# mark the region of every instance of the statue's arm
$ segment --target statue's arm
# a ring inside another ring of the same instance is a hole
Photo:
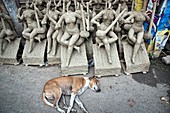
[[[5,13],[2,13],[2,15],[4,18],[9,20],[10,18],[11,20],[11,17]]]
[[[98,26],[100,26],[100,23],[95,20],[99,19],[104,13],[104,11],[101,11],[101,12],[96,15],[96,16],[91,19],[91,23],[96,24]]]
[[[62,15],[59,20],[57,24],[60,24],[61,26],[61,22],[62,23],[64,19],[64,15]]]
[[[48,15],[47,16],[51,22],[55,25],[58,23],[52,18]]]
[[[81,19],[82,18],[80,14],[76,13],[75,12],[75,16],[79,19]]]
[[[22,15],[24,14],[20,15],[22,8],[21,6],[18,10],[17,17],[21,20],[25,19],[24,18],[24,15]]]

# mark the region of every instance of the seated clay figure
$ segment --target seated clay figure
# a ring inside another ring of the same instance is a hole
[[[91,21],[92,23],[97,25],[97,30],[101,30],[103,31],[107,29],[115,18],[116,14],[116,12],[114,10],[110,9],[106,9],[104,10],[103,10],[99,13],[93,18],[92,19]],[[111,57],[110,44],[115,42],[118,38],[116,34],[112,31],[114,30],[109,30],[109,32],[103,36],[98,36],[96,37],[96,41],[99,45],[99,47],[103,45],[105,46],[106,51],[108,58],[109,63],[112,63]],[[100,17],[102,18],[101,23],[97,22],[96,20],[100,18]]]
[[[10,43],[12,39],[13,41],[16,37],[16,35],[15,31],[11,30],[11,28],[10,28],[7,26],[5,26],[9,23],[8,22],[7,20],[11,19],[10,16],[9,16],[4,12],[2,10],[0,6],[0,19],[2,27],[3,27],[0,32],[0,47],[1,45],[0,50],[0,54],[2,54],[5,48],[4,45],[3,41],[4,43],[4,40],[8,41]]]
[[[50,53],[52,47],[54,48],[54,52],[53,55],[57,54],[56,53],[57,41],[56,37],[57,38],[59,30],[57,29],[55,29],[55,25],[57,24],[56,20],[57,22],[60,14],[61,16],[61,12],[60,12],[54,8],[50,9],[51,5],[51,1],[47,3],[47,10],[46,14],[48,18],[49,22],[50,20],[50,25],[48,30],[47,33],[47,40],[48,42],[47,53]]]
[[[18,9],[18,18],[23,21],[24,25],[24,29],[22,33],[23,37],[28,40],[30,40],[30,44],[29,51],[30,53],[33,49],[33,47],[34,39],[38,40],[40,43],[41,39],[44,39],[45,37],[46,25],[42,25],[42,28],[40,25],[38,16],[37,11],[37,9],[35,5],[34,4],[34,9],[36,10],[31,9],[29,5],[29,1],[27,1],[26,4],[26,9],[27,10],[23,11],[22,15],[20,15],[22,7]]]
[[[69,11],[64,13],[60,18],[56,26],[56,30],[57,29],[60,27],[61,27],[62,22],[65,22],[65,27],[63,36],[61,38],[60,42],[61,44],[66,46],[68,47],[67,52],[66,66],[68,66],[70,61],[73,50],[74,47],[79,53],[79,50],[80,48],[76,46],[75,45],[75,44],[79,38],[80,32],[80,31],[76,22],[78,20],[76,19],[81,19],[81,15],[80,15],[77,13],[70,10]]]
[[[130,17],[127,17],[124,21],[125,24],[134,23],[130,26],[128,25],[129,28],[127,29],[129,29],[128,34],[128,41],[129,43],[134,45],[132,56],[131,61],[132,59],[132,63],[135,63],[135,59],[138,51],[140,48],[142,41],[143,43],[144,34],[144,30],[143,23],[146,19],[150,19],[149,18],[146,14],[146,13],[142,11],[140,12],[133,11],[126,13],[125,17],[126,16],[128,15]]]

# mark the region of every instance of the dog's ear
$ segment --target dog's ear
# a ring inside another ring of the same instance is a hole
[[[89,80],[91,80],[97,77],[95,76],[91,76],[93,77],[89,77]]]

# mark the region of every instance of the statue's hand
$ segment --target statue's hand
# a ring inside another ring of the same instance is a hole
[[[81,31],[80,34],[81,37],[85,38],[89,37],[89,32],[87,31]]]
[[[40,10],[36,7],[36,4],[34,4],[34,10],[36,11]]]
[[[55,29],[57,29],[61,27],[61,25],[57,23],[55,27]]]
[[[101,26],[98,22],[97,25],[97,27],[100,27]]]

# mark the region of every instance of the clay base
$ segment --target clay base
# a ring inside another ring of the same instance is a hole
[[[140,48],[137,55],[136,56],[134,65],[131,61],[133,49],[133,47],[126,42],[122,42],[123,45],[124,57],[126,65],[126,66],[124,71],[128,73],[144,72],[150,71],[149,70],[150,63],[149,59],[144,43],[140,46],[143,46],[141,47]]]
[[[27,39],[24,47],[23,56],[22,54],[23,62],[26,66],[31,65],[36,65],[43,66],[44,64],[44,56],[46,45],[46,40],[43,40],[43,41],[39,43],[40,42],[34,42],[34,47],[32,51],[30,53],[28,52],[30,43]]]
[[[75,50],[73,51],[69,66],[67,68],[66,64],[67,52],[67,47],[63,46],[61,46],[61,70],[63,75],[69,75],[82,74],[84,75],[88,73],[88,65],[86,53],[85,46],[85,44],[82,44],[80,48],[80,53],[79,53]]]
[[[101,76],[116,75],[120,74],[121,72],[121,67],[118,54],[117,50],[116,43],[112,44],[111,45],[111,52],[112,64],[109,63],[108,60],[105,48],[103,47],[98,48],[98,47],[95,43],[93,46],[93,56],[95,64],[95,75],[100,77]]]
[[[16,65],[20,63],[17,61],[17,55],[19,48],[21,38],[18,38],[13,41],[10,42],[12,43],[9,43],[5,41],[4,43],[6,46],[4,51],[1,55],[0,53],[0,63],[3,64],[12,64]]]
[[[53,55],[54,51],[53,47],[49,54],[47,54],[48,65],[49,63],[51,65],[56,64],[60,64],[61,62],[61,45],[58,44],[57,49],[57,51],[55,55]]]

